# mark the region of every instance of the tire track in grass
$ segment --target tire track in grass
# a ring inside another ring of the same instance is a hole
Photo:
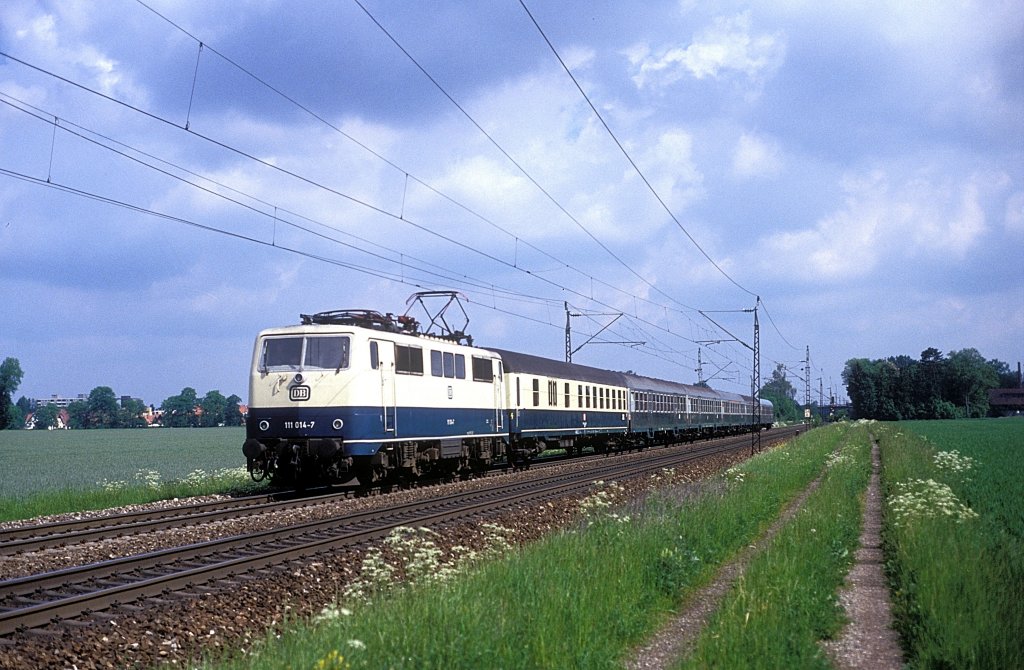
[[[742,549],[735,558],[722,566],[711,582],[691,595],[680,612],[669,622],[644,646],[636,650],[623,666],[629,670],[663,670],[671,667],[681,658],[693,650],[694,644],[728,592],[743,573],[752,558],[774,538],[778,533],[800,510],[809,496],[820,486],[824,476],[824,470],[784,510],[767,530],[751,544]]]
[[[880,483],[881,462],[878,442],[872,435],[872,470],[862,516],[862,530],[854,564],[847,576],[846,587],[840,591],[839,599],[850,622],[835,640],[822,642],[822,646],[839,670],[856,669],[886,670],[903,666],[903,657],[897,633],[893,628],[891,598],[885,574],[881,542],[881,525],[882,497]]]

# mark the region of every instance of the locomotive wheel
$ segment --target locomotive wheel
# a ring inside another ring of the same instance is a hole
[[[353,471],[356,478],[362,487],[368,487],[383,482],[384,478],[384,473],[377,467],[370,465],[356,466]]]

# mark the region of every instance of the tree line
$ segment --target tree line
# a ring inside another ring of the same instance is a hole
[[[872,360],[864,358],[851,359],[846,362],[842,376],[852,408],[853,417],[885,420],[942,419],[985,417],[991,413],[987,391],[996,388],[1012,388],[1018,385],[1017,373],[1006,363],[997,359],[987,360],[974,348],[950,352],[947,356],[933,347],[922,351],[920,361],[904,355]],[[776,420],[790,422],[802,419],[802,408],[796,401],[797,390],[787,379],[785,365],[780,363],[760,390],[761,397],[773,401]]]
[[[241,398],[233,394],[226,397],[217,390],[210,391],[201,397],[194,388],[186,387],[181,393],[165,399],[159,407],[161,425],[169,427],[193,427],[242,426]],[[157,409],[135,398],[120,401],[110,386],[100,386],[93,389],[86,398],[70,402],[66,409],[69,429],[120,428],[143,428],[150,425],[143,416]],[[25,418],[32,413],[36,429],[57,428],[60,409],[54,404],[39,405],[33,409],[29,400],[23,396],[14,404],[11,399],[21,382],[23,375],[18,359],[7,357],[0,365],[0,429],[14,429],[23,427]]]
[[[847,360],[842,376],[856,417],[884,420],[941,419],[984,417],[990,414],[988,391],[995,388],[1009,388],[1018,386],[1017,376],[1007,363],[995,359],[987,361],[976,349],[970,348],[944,354],[933,347],[922,351],[920,361],[904,355],[872,360],[860,358]]]

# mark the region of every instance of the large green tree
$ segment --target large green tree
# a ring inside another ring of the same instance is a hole
[[[242,401],[238,395],[232,394],[227,399],[227,408],[225,412],[225,420],[224,422],[226,426],[241,426],[243,419],[240,406]]]
[[[92,390],[85,402],[86,406],[85,428],[113,428],[118,427],[119,411],[117,397],[114,391],[109,386],[99,386]]]
[[[773,371],[771,379],[760,388],[760,397],[773,402],[775,419],[779,421],[793,422],[801,419],[800,409],[795,400],[796,394],[796,388],[787,380],[785,364],[779,363]]]
[[[20,412],[16,411],[11,398],[23,379],[23,373],[18,358],[6,357],[0,365],[0,429],[15,427],[15,417],[20,416]]]
[[[39,430],[44,429],[57,428],[58,422],[59,408],[53,404],[47,404],[38,407],[34,413],[34,417],[35,429]]]
[[[987,390],[998,387],[1006,378],[1007,365],[999,361],[986,361],[975,348],[951,352],[947,355],[934,348],[928,348],[921,352],[920,360],[916,361],[907,356],[897,356],[882,360],[850,359],[844,368],[843,377],[856,417],[889,420],[912,419],[936,419],[986,416],[989,410]]]
[[[228,401],[218,390],[210,390],[203,398],[200,403],[200,407],[202,411],[200,418],[200,426],[207,427],[212,427],[219,426],[224,424]]]
[[[128,428],[143,428],[148,425],[142,416],[148,407],[140,399],[130,398],[123,401],[118,412],[118,423],[119,427]]]
[[[947,401],[955,405],[963,403],[965,415],[969,417],[985,417],[989,412],[988,390],[998,387],[1000,380],[997,372],[976,349],[971,348],[949,353],[947,360],[947,373],[945,381],[944,396]]]
[[[198,418],[195,411],[199,404],[196,389],[189,387],[185,387],[180,394],[165,399],[161,406],[163,413],[163,425],[170,427],[193,427],[198,426]]]

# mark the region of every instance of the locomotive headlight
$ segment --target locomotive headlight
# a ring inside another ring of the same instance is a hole
[[[265,420],[261,420],[259,423],[259,428],[261,431],[265,431],[269,430],[270,426],[270,425],[269,421]]]
[[[293,379],[295,384],[300,384],[303,382],[304,378],[302,374],[300,373],[296,373]]]
[[[339,418],[335,418],[337,419],[334,419],[332,425],[335,430],[339,430],[343,428],[344,424],[343,420]]]

